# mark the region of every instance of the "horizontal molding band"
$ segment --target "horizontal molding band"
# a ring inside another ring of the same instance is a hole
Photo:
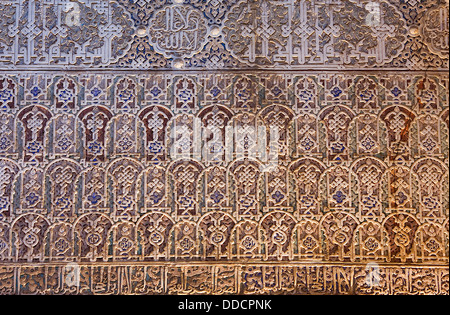
[[[377,265],[384,268],[425,268],[449,269],[448,262],[424,263],[391,263],[374,261],[360,262],[340,262],[318,261],[264,261],[250,260],[248,261],[178,261],[174,262],[170,261],[141,261],[107,262],[101,261],[91,262],[87,261],[79,262],[72,261],[56,262],[26,262],[16,263],[0,262],[0,267],[49,267],[64,266],[68,264],[76,264],[80,266],[116,267],[137,266],[156,266],[173,267],[196,266],[221,266],[234,267],[261,266],[294,267],[354,267],[365,267],[370,264]]]
[[[29,70],[29,67],[22,69],[2,69],[0,66],[0,74],[4,73],[7,74],[11,73],[30,74],[49,73],[53,74],[60,73],[81,73],[86,74],[90,73],[109,74],[128,74],[132,73],[141,74],[149,73],[156,74],[177,74],[181,75],[186,74],[228,74],[226,73],[254,75],[263,74],[287,74],[310,73],[316,74],[318,73],[337,74],[335,73],[343,74],[347,73],[356,74],[376,74],[380,73],[393,74],[397,74],[401,73],[408,74],[426,74],[430,75],[437,74],[447,74],[448,76],[449,69],[412,70],[406,69],[329,69],[325,68],[317,69],[312,68],[296,69],[254,69],[252,68],[248,69],[244,68],[240,69],[186,69],[182,70],[170,69],[113,69],[103,69],[99,68],[95,69],[71,68],[64,69],[60,68],[55,68],[37,69]]]
[[[176,295],[180,294],[249,295],[275,294],[316,295],[399,294],[431,294],[448,295],[448,284],[449,274],[448,267],[439,267],[433,266],[426,268],[406,265],[402,266],[389,266],[322,265],[318,266],[305,264],[301,265],[283,264],[277,265],[242,263],[238,265],[218,264],[161,264],[136,265],[118,264],[72,265],[64,266],[52,264],[46,264],[38,266],[0,266],[0,294],[38,295],[43,294],[90,294],[112,295],[125,294]]]

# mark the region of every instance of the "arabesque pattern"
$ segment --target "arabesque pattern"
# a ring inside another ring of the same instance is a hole
[[[120,0],[113,1],[93,0],[5,0],[0,2],[0,66],[7,68],[45,68],[68,69],[104,68],[151,69],[169,69],[178,62],[182,62],[186,68],[199,69],[253,68],[304,69],[343,69],[379,68],[402,69],[448,68],[448,3],[444,0],[390,0],[386,1],[354,0],[286,0],[279,1],[255,0]]]
[[[182,1],[13,0],[0,2],[0,64],[0,292],[4,294],[176,294],[252,294],[275,293],[310,294],[449,294],[449,98],[448,55],[448,3],[444,1],[289,0],[281,1],[186,0]]]

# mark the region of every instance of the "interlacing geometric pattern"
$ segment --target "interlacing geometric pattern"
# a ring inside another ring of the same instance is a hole
[[[255,1],[221,0],[114,0],[13,0],[0,2],[0,250],[0,294],[449,294],[449,81],[448,2],[439,0],[309,0]]]

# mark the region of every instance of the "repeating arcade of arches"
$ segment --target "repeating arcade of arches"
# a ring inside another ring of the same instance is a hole
[[[9,183],[3,184],[2,217],[0,224],[0,254],[3,261],[114,260],[231,259],[295,260],[300,259],[352,261],[448,261],[448,209],[441,209],[441,215],[436,219],[417,216],[418,209],[384,209],[373,217],[365,217],[348,207],[324,207],[319,211],[290,211],[288,206],[278,206],[272,200],[272,206],[262,207],[254,200],[255,205],[239,207],[237,198],[250,194],[235,185],[240,175],[233,174],[250,167],[253,175],[249,186],[254,196],[261,196],[255,190],[265,177],[257,171],[260,163],[249,158],[236,159],[226,167],[222,165],[203,165],[201,161],[191,160],[170,161],[167,155],[160,161],[161,156],[147,154],[128,157],[116,153],[113,157],[88,155],[86,139],[76,139],[83,144],[81,161],[77,161],[77,152],[73,152],[72,158],[63,158],[64,154],[54,154],[55,161],[48,161],[42,152],[24,153],[19,164],[9,158],[0,158],[1,174],[9,179]],[[315,157],[298,157],[291,162],[288,153],[278,166],[292,176],[298,166],[317,164],[321,179],[337,169],[356,175],[356,165],[362,161],[369,161],[383,169],[381,178],[385,178],[392,167],[374,156],[364,156],[355,160],[350,167],[338,165],[327,166]],[[134,113],[135,121],[148,119],[147,113],[164,113],[166,129],[172,123],[194,116],[179,109],[181,113],[172,112],[164,106],[152,105]],[[201,192],[208,189],[207,177],[215,177],[210,172],[224,175],[225,193],[219,206],[209,206],[205,196]],[[77,116],[64,112],[65,117],[72,116],[75,126],[80,125],[85,134],[89,134],[86,118],[92,112],[103,112],[105,120],[112,121],[130,113],[115,116],[105,106],[92,106],[83,109]],[[85,208],[86,198],[83,194],[87,177],[92,177],[95,172],[103,182],[104,195],[89,195],[103,205]],[[44,105],[32,105],[18,111],[19,127],[23,129],[24,144],[29,136],[26,113],[42,113],[42,118],[50,124],[54,117]],[[413,174],[422,164],[434,165],[441,170],[440,189],[448,173],[448,166],[436,157],[424,157],[415,161],[411,167],[401,166]],[[263,121],[274,112],[284,113],[291,125],[296,118],[291,108],[281,105],[263,107],[254,117],[255,121]],[[231,122],[236,118],[249,118],[249,113],[233,114],[226,106],[215,105],[202,109],[197,116],[203,118],[219,111]],[[147,207],[145,180],[154,180],[153,174],[162,174],[156,184],[164,185],[153,201],[153,205]],[[346,105],[330,105],[315,115],[323,121],[331,111],[349,113],[347,127],[358,118]],[[33,195],[26,201],[30,207],[25,206],[24,182],[28,183],[41,180],[40,194]],[[382,121],[394,107],[410,113],[409,108],[393,105],[382,110],[376,119]],[[440,126],[446,123],[448,132],[448,108],[436,116]],[[51,128],[47,127],[38,137],[45,139]],[[289,137],[287,132],[281,139],[288,147]],[[102,127],[105,135],[111,126],[106,122]],[[298,182],[289,180],[295,192]],[[323,200],[317,195],[316,205],[322,204]],[[169,141],[167,133],[163,137],[167,146]],[[109,139],[105,136],[103,144],[107,145]],[[147,140],[152,134],[147,130]],[[417,117],[412,111],[409,117]],[[69,191],[69,198],[63,193]]]

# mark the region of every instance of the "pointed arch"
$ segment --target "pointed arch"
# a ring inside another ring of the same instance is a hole
[[[244,219],[237,222],[232,232],[232,244],[234,256],[238,259],[256,259],[261,257],[260,253],[261,249],[260,242],[260,233],[259,226],[258,222],[253,220]]]
[[[198,256],[199,248],[199,244],[197,227],[197,223],[187,220],[183,220],[174,224],[170,233],[171,237],[170,242],[170,246],[175,251],[171,255],[176,259],[182,259],[195,260]]]
[[[29,213],[18,216],[11,224],[10,239],[12,243],[12,256],[14,261],[25,261],[30,262],[36,260],[42,262],[45,258],[45,248],[46,242],[45,237],[50,226],[50,223],[43,215],[35,213]]]
[[[320,182],[324,175],[326,167],[320,160],[310,157],[304,157],[306,158],[301,158],[294,161],[289,165],[290,176],[294,181],[294,191],[296,203],[296,217],[305,217],[312,218],[320,216],[320,207],[322,195],[320,187]]]
[[[233,187],[230,193],[232,194],[232,199],[235,205],[234,212],[234,216],[239,220],[242,218],[255,219],[261,217],[259,201],[261,193],[259,188],[261,176],[261,163],[254,159],[245,159],[236,160],[229,165],[228,168],[230,187]]]
[[[359,261],[387,261],[388,257],[387,256],[388,246],[385,241],[384,234],[385,236],[385,231],[381,223],[374,220],[368,220],[359,224],[355,232],[353,241],[355,245],[355,259]]]
[[[357,219],[352,215],[343,211],[333,211],[324,215],[320,222],[320,230],[323,234],[325,238],[324,241],[324,251],[323,253],[326,260],[349,261],[354,261],[354,245],[353,240],[355,231],[357,227],[358,223]]]
[[[2,219],[10,217],[12,215],[13,205],[13,201],[12,197],[14,190],[14,183],[16,182],[20,169],[19,165],[15,161],[6,158],[0,157],[0,222]]]
[[[230,242],[231,233],[236,223],[236,222],[231,215],[222,211],[214,211],[204,215],[199,219],[198,226],[198,231],[202,248],[203,257],[204,259],[211,258],[218,260],[226,258],[230,258],[231,251],[230,250],[231,243]]]
[[[112,227],[113,233],[113,259],[116,261],[120,261],[133,260],[136,256],[136,251],[137,246],[136,237],[136,227],[134,223],[129,221],[119,221]]]
[[[167,127],[173,116],[173,113],[166,107],[155,105],[145,107],[139,112],[138,116],[144,127],[145,133],[145,153],[147,162],[156,163],[164,163],[168,158],[168,132]]]
[[[63,76],[56,79],[53,86],[53,94],[54,100],[52,108],[56,111],[71,112],[76,112],[78,108],[78,97],[79,87],[74,78],[67,76]]]
[[[226,128],[233,115],[232,111],[226,107],[221,105],[210,105],[212,106],[207,106],[201,109],[197,115],[197,117],[201,120],[203,133],[203,139],[204,144],[202,150],[202,161],[207,165],[214,164],[225,165],[226,145]]]
[[[358,204],[358,217],[360,220],[371,219],[382,221],[383,215],[383,184],[385,184],[386,178],[387,165],[382,161],[375,157],[362,157],[355,160],[350,167],[352,173],[357,179],[357,188],[359,201]]]
[[[379,115],[379,119],[387,126],[387,135],[388,155],[391,162],[395,160],[400,161],[404,160],[408,161],[410,154],[410,127],[417,115],[405,106],[399,105],[392,105],[383,109]]]
[[[418,180],[419,209],[421,213],[421,220],[437,220],[442,221],[445,217],[443,206],[443,192],[445,178],[448,173],[448,166],[438,159],[433,157],[424,157],[415,161],[411,168],[413,174]]]
[[[105,162],[106,156],[106,144],[107,146],[106,127],[113,116],[107,107],[95,105],[96,106],[90,106],[80,111],[78,117],[83,124],[84,132],[83,147],[84,145],[84,160],[87,162],[91,162],[98,163]]]
[[[120,219],[129,219],[136,220],[138,213],[138,204],[140,189],[138,185],[138,181],[144,169],[144,167],[139,161],[132,158],[120,158],[111,162],[106,169],[109,178],[112,182],[113,189],[112,194],[113,209],[112,216],[115,220]]]
[[[168,215],[164,213],[154,211],[156,212],[147,213],[138,220],[136,224],[136,239],[138,243],[138,256],[140,260],[153,260],[166,259],[169,255],[170,250],[169,246],[170,232],[174,224],[173,219]]]
[[[388,215],[383,222],[384,233],[389,245],[388,256],[388,261],[405,263],[407,261],[416,261],[417,245],[415,241],[417,232],[419,227],[419,223],[414,216],[405,212],[399,212]]]
[[[22,138],[24,150],[22,157],[24,162],[30,162],[34,163],[39,162],[43,162],[45,151],[45,129],[52,116],[51,112],[45,107],[38,105],[31,105],[20,110],[16,118],[21,122],[23,130]]]
[[[280,211],[272,211],[260,219],[259,227],[261,235],[261,240],[265,246],[265,250],[263,256],[263,260],[291,260],[293,256],[293,244],[291,244],[294,228],[297,222],[293,216],[286,212]]]
[[[172,197],[174,209],[175,218],[184,217],[199,216],[198,185],[198,179],[204,167],[200,162],[193,160],[177,160],[170,163],[167,170],[168,183],[169,181],[171,189],[170,196]]]
[[[338,163],[349,160],[349,126],[355,116],[353,110],[346,106],[342,105],[329,105],[321,110],[318,116],[324,123],[327,130],[327,145],[328,149],[327,152],[329,161]]]
[[[75,254],[81,262],[88,260],[92,262],[99,260],[107,261],[111,256],[109,253],[110,240],[112,231],[113,223],[110,217],[102,213],[94,212],[81,215],[74,223],[73,238],[75,240]]]
[[[113,110],[115,113],[122,112],[129,112],[136,113],[139,109],[137,92],[138,94],[138,85],[134,78],[130,77],[122,77],[115,82],[114,87],[114,101]]]
[[[76,184],[82,171],[82,167],[77,161],[62,158],[54,161],[49,164],[45,170],[45,176],[49,179],[49,183],[45,190],[50,196],[51,207],[50,218],[62,220],[67,220],[74,216],[75,212],[75,200]]]

